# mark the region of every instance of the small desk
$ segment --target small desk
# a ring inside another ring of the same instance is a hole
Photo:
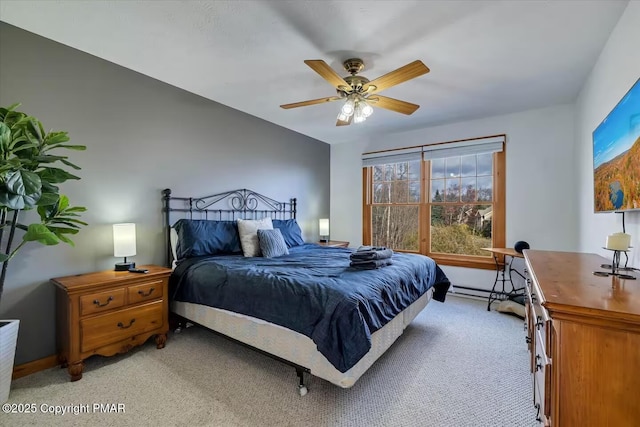
[[[496,265],[496,277],[488,300],[487,310],[490,311],[492,302],[512,296],[524,294],[524,287],[520,288],[516,288],[512,280],[512,271],[521,277],[526,280],[523,274],[516,269],[512,268],[512,263],[515,258],[524,258],[523,254],[512,248],[481,248],[484,250],[491,252],[494,258]],[[505,286],[505,282],[509,282],[511,286],[511,290],[507,292]],[[495,289],[500,281],[501,283],[501,290]],[[501,257],[504,257],[504,261],[501,261]]]

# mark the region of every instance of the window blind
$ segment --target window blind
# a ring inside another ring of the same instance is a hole
[[[362,163],[364,167],[369,166],[411,161],[422,159],[422,147],[415,147],[413,148],[403,149],[373,153],[366,153],[362,155]]]
[[[486,138],[435,145],[429,145],[423,146],[423,158],[427,160],[468,155],[491,153],[499,152],[503,151],[504,137],[499,137],[495,138]]]
[[[427,160],[450,157],[478,154],[502,152],[505,140],[504,136],[497,137],[481,138],[472,140],[422,146],[404,149],[392,150],[382,152],[366,153],[362,154],[362,163],[363,167],[402,162],[418,160]]]

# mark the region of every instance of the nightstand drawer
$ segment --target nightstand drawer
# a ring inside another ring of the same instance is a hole
[[[163,294],[164,280],[151,280],[138,285],[130,286],[127,291],[128,295],[128,304],[134,304],[162,297]]]
[[[112,290],[80,296],[80,315],[82,316],[94,313],[107,311],[115,308],[122,307],[125,303],[125,287]]]
[[[160,328],[163,324],[163,301],[158,301],[144,306],[135,307],[83,320],[80,321],[81,333],[81,348],[83,352],[125,339],[131,336],[148,331]]]

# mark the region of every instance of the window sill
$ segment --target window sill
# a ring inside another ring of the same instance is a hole
[[[435,260],[438,265],[443,266],[451,266],[471,268],[479,269],[494,270],[496,269],[496,265],[493,258],[483,259],[469,259],[453,258],[445,256],[439,255],[428,255]]]

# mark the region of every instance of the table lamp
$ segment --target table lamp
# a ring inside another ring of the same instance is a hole
[[[320,242],[328,242],[329,238],[329,219],[327,218],[321,218],[323,219],[319,219],[319,228]]]
[[[135,262],[127,262],[127,256],[136,256],[136,231],[134,223],[123,223],[119,224],[113,224],[114,257],[124,257],[124,262],[116,263],[115,266],[115,271],[127,271],[131,268],[135,268]]]

